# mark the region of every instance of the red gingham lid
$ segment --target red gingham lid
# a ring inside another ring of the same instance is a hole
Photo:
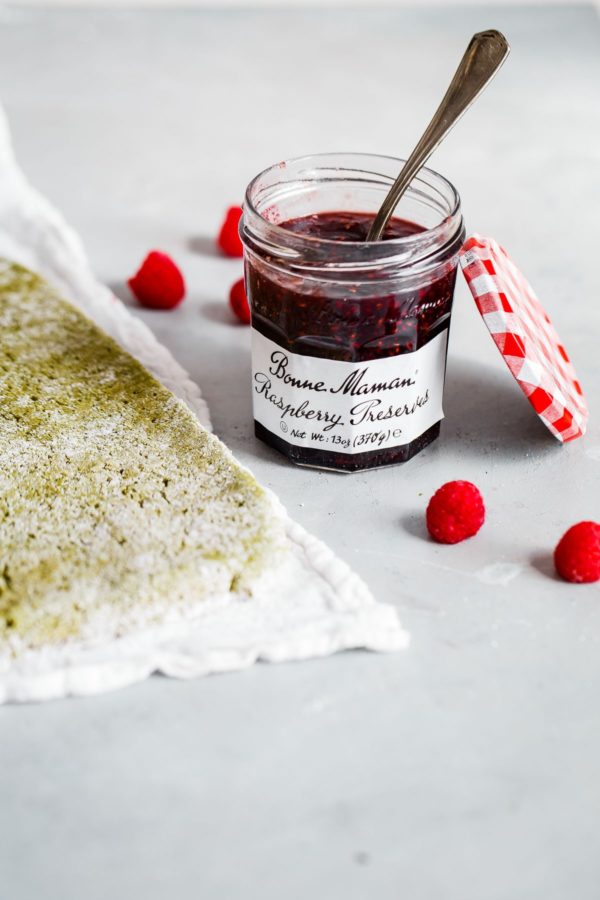
[[[466,242],[460,252],[460,261],[464,275],[484,321],[511,372],[536,412],[559,442],[567,442],[585,434],[588,417],[588,408],[574,369],[555,329],[541,304],[528,282],[503,249],[492,239],[473,234]]]

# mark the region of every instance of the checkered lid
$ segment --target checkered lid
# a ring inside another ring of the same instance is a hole
[[[508,367],[531,404],[553,435],[563,443],[582,436],[585,432],[588,418],[588,408],[574,369],[563,345],[548,316],[528,282],[506,253],[494,240],[475,234],[468,238],[460,253],[461,266],[480,313]]]

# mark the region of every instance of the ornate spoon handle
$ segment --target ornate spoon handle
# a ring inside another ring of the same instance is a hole
[[[386,225],[401,197],[419,170],[452,128],[476,99],[504,62],[510,51],[506,38],[496,29],[474,34],[443,99],[423,135],[405,164],[385,199],[368,233],[367,241],[375,241],[380,239]]]

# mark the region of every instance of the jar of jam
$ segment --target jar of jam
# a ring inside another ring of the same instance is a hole
[[[252,315],[252,392],[256,435],[297,464],[341,471],[353,471],[407,461],[439,435],[448,338],[459,251],[465,236],[458,193],[444,177],[425,167],[413,181],[379,242],[366,242],[368,228],[404,161],[397,158],[358,154],[326,154],[281,162],[258,175],[248,186],[240,230],[244,246],[246,287]]]

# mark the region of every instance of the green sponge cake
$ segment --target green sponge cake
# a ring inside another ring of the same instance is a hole
[[[73,640],[89,640],[131,632],[133,628],[186,612],[205,597],[245,591],[285,544],[284,527],[268,496],[219,441],[200,426],[193,414],[126,352],[38,276],[16,264],[0,262],[0,650],[15,655],[26,649]]]

